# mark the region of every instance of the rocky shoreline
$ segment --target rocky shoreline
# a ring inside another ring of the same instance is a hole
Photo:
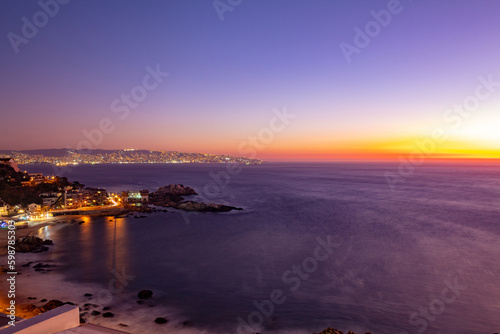
[[[17,287],[16,298],[16,316],[26,319],[33,317],[66,304],[78,306],[80,315],[80,323],[91,323],[131,333],[141,334],[146,333],[143,329],[159,332],[164,328],[173,329],[179,329],[193,325],[189,319],[178,319],[178,315],[170,309],[159,304],[153,297],[153,292],[149,290],[138,291],[136,294],[117,292],[124,288],[117,282],[114,289],[94,284],[77,284],[66,281],[64,275],[60,272],[61,264],[53,261],[48,251],[39,252],[36,247],[44,244],[44,240],[34,237],[30,237],[22,242],[23,252],[19,252],[16,257],[17,267],[16,283]],[[9,313],[10,300],[4,296],[0,296],[0,312]],[[3,264],[0,271],[0,290],[6,288],[6,269]],[[0,260],[4,265],[6,257],[2,256]],[[46,284],[49,278],[51,284]]]
[[[344,334],[344,332],[340,330],[329,327],[330,328],[328,328],[317,334]],[[355,332],[349,331],[345,334],[356,334]],[[364,334],[371,334],[371,332],[368,332]],[[317,333],[312,333],[315,334]]]
[[[31,288],[18,297],[18,315],[24,318],[32,317],[66,304],[79,306],[80,312],[80,323],[89,322],[136,333],[143,333],[136,328],[136,324],[128,322],[129,316],[127,311],[134,307],[136,312],[143,315],[141,323],[155,333],[163,328],[182,330],[182,328],[193,327],[194,323],[190,319],[178,320],[175,315],[156,304],[153,290],[141,290],[134,296],[120,297],[121,303],[126,306],[126,310],[104,302],[96,296],[103,290],[95,287],[83,286],[74,289],[70,288],[71,294],[64,293],[60,291],[56,292],[44,286],[41,282],[40,278],[47,275],[57,275],[59,264],[51,262],[47,256],[47,252],[54,243],[48,239],[44,240],[30,234],[41,227],[61,222],[57,221],[47,224],[20,229],[16,243],[16,252],[18,252],[19,271],[18,276],[19,284]],[[240,209],[219,204],[185,201],[183,197],[197,194],[193,189],[182,185],[170,185],[160,188],[152,197],[152,201],[156,205],[176,208],[186,210],[195,210],[205,212],[224,212]],[[332,328],[328,328],[317,334],[344,334],[342,331]],[[0,312],[5,311],[8,301],[0,297]],[[64,219],[67,224],[81,224],[85,222],[74,219]],[[5,275],[6,268],[2,266],[1,275]],[[345,334],[355,334],[350,331]],[[146,311],[147,317],[142,314]]]
[[[111,299],[102,298],[102,287],[89,285],[69,286],[62,279],[58,272],[59,264],[52,262],[45,251],[40,253],[38,247],[52,245],[51,241],[29,236],[21,238],[20,247],[23,251],[18,256],[19,263],[25,263],[19,266],[18,281],[19,286],[29,286],[29,289],[22,289],[23,293],[16,297],[17,303],[17,315],[23,318],[29,318],[66,304],[78,306],[80,310],[80,320],[82,324],[88,322],[132,333],[182,332],[189,329],[197,333],[196,324],[191,319],[179,318],[178,312],[174,312],[159,305],[156,299],[157,291],[146,289],[138,291],[134,294],[118,295],[113,294]],[[48,276],[55,278],[60,276],[54,284],[58,285],[60,289],[54,290],[43,283]],[[328,328],[317,334],[356,334],[352,331],[346,332],[332,328]],[[0,312],[5,311],[9,301],[0,297]],[[263,334],[266,332],[259,332],[254,334]],[[137,320],[131,322],[131,317]],[[200,329],[199,333],[206,332]],[[158,291],[160,298],[162,293]]]
[[[44,240],[40,238],[33,236],[27,236],[16,240],[15,246],[15,251],[22,253],[38,253],[48,251],[49,249],[46,245],[53,245],[52,240],[48,239]]]
[[[244,210],[241,208],[222,204],[191,201],[186,201],[184,196],[198,195],[194,189],[180,184],[172,184],[161,187],[157,190],[149,195],[149,203],[157,206],[170,207],[186,211],[205,212],[226,212],[234,210]]]

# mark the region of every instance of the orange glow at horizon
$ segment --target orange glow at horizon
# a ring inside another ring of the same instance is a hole
[[[439,143],[429,138],[409,138],[405,139],[365,142],[315,142],[302,142],[291,145],[277,145],[267,148],[258,154],[257,157],[264,160],[382,160],[392,160],[407,159],[413,155],[416,160],[420,158],[434,160],[485,160],[500,159],[500,144],[493,145],[489,143],[454,140],[449,140]]]

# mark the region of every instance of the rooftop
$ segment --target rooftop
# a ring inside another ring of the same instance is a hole
[[[0,334],[11,334],[15,333],[22,334],[38,334],[42,333],[47,334],[77,333],[82,334],[128,334],[125,332],[116,330],[92,324],[86,324],[80,325],[79,307],[72,305],[66,304],[59,307],[36,316],[28,319],[24,319],[16,318],[15,326],[8,325],[9,320],[6,314],[0,313],[0,326]]]

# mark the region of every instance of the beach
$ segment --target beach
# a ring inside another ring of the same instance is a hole
[[[36,234],[42,227],[58,224],[67,221],[67,217],[62,218],[53,218],[39,222],[34,223],[30,223],[26,226],[16,227],[15,232],[16,240],[30,235]],[[8,241],[7,235],[8,229],[0,229],[0,256],[7,254],[7,239]]]
[[[21,289],[16,291],[16,299],[17,305],[16,316],[23,318],[28,318],[40,314],[29,309],[29,305],[32,304],[31,299],[28,299],[28,294],[24,295],[27,291],[34,291],[31,288],[25,289],[27,287],[31,287],[36,278],[32,273],[27,273],[21,266],[29,261],[46,261],[48,257],[44,254],[40,253],[36,254],[30,253],[16,253],[16,267],[18,275],[15,282],[20,282]],[[37,235],[40,229],[45,227],[63,223],[75,217],[65,217],[63,218],[52,218],[38,222],[30,223],[26,226],[16,227],[15,232],[16,239],[20,239],[32,235]],[[7,261],[7,229],[0,229],[0,265],[2,269],[6,269]],[[5,293],[0,296],[0,312],[5,313],[10,301]],[[0,274],[1,278],[0,285],[2,291],[7,291],[7,284],[5,280],[7,276],[5,270],[1,270]],[[21,275],[26,274],[25,277]]]
[[[182,334],[196,334],[204,332],[190,327],[190,323],[179,314],[175,309],[162,306],[151,300],[146,300],[139,306],[137,293],[122,293],[120,282],[111,282],[105,287],[98,284],[88,283],[75,283],[67,280],[61,270],[63,264],[57,261],[53,253],[64,252],[57,244],[50,246],[48,251],[37,253],[16,253],[16,316],[27,319],[40,314],[44,305],[53,300],[69,303],[79,306],[81,316],[84,321],[136,334],[151,333],[151,326],[159,326],[151,320],[160,317],[172,318],[178,319],[162,325],[156,330],[167,330]],[[67,225],[78,225],[81,220],[88,222],[90,216],[66,216],[55,218],[26,227],[16,229],[16,238],[22,238],[28,236],[42,236],[52,229],[62,229]],[[4,247],[7,243],[7,230],[2,230],[0,239],[2,247],[2,252],[0,256],[0,264],[2,268],[6,267],[7,259],[7,251]],[[7,313],[10,300],[5,293],[0,296],[0,312]],[[0,273],[0,291],[8,291],[7,274],[3,269]],[[114,218],[110,216],[101,218],[108,220]],[[108,317],[102,315],[106,313],[113,315]]]

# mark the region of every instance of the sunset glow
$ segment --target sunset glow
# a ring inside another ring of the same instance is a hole
[[[148,6],[126,1],[118,12],[108,3],[92,1],[88,3],[75,2],[61,7],[59,14],[26,43],[14,44],[5,39],[2,77],[4,88],[0,93],[3,133],[0,149],[83,148],[82,142],[89,141],[93,149],[118,149],[127,147],[164,151],[181,151],[254,156],[266,160],[397,159],[418,150],[417,141],[431,138],[434,130],[440,128],[446,136],[426,158],[500,158],[500,152],[500,73],[498,69],[500,46],[496,43],[500,22],[496,16],[500,6],[495,2],[486,2],[481,6],[471,6],[466,3],[455,4],[451,13],[448,3],[422,2],[400,2],[387,25],[354,53],[347,55],[341,45],[361,43],[356,31],[375,19],[371,11],[380,13],[387,9],[386,1],[360,1],[348,4],[336,1],[311,4],[299,1],[248,2],[225,13],[223,21],[210,3],[152,1]],[[41,10],[36,2],[2,2],[3,12],[11,13],[3,21],[4,34],[20,34],[23,22],[19,19]],[[275,110],[285,110],[295,117],[268,134]],[[89,22],[93,24],[92,31],[79,29]],[[112,27],[127,21],[123,31]],[[134,16],[149,17],[146,21],[135,21]],[[99,128],[103,119],[107,125],[106,132]],[[257,138],[255,145],[249,138]]]

